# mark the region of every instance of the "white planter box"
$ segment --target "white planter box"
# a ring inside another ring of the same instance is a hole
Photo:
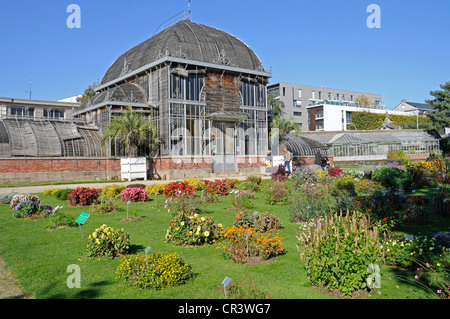
[[[142,178],[147,181],[147,162],[145,157],[140,157],[138,158],[121,158],[121,179],[131,181],[134,179]]]

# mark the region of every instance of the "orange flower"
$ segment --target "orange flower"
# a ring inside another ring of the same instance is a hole
[[[387,220],[386,216],[384,219],[383,217],[383,221],[387,221]]]

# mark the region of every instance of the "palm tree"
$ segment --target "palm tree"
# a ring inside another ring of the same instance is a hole
[[[131,106],[128,106],[126,111],[118,117],[113,118],[109,124],[106,127],[104,131],[103,142],[110,138],[117,140],[119,140],[129,157],[137,157],[138,153],[138,147],[144,145],[151,145],[152,153],[151,155],[155,155],[155,150],[159,141],[156,127],[154,123],[147,120],[145,118],[141,113],[134,112]]]
[[[301,136],[301,130],[300,126],[291,119],[292,118],[287,119],[280,117],[282,116],[278,116],[274,118],[273,119],[271,125],[272,128],[274,128],[278,129],[278,134],[274,134],[276,135],[271,137],[274,138],[279,138],[281,142],[282,141],[284,140],[287,135],[291,133],[299,137]]]

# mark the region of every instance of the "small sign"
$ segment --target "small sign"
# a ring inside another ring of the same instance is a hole
[[[145,251],[146,261],[146,265],[148,269],[148,255],[147,257],[148,252],[152,249],[150,248],[152,247],[148,246]]]
[[[223,280],[222,284],[224,287],[228,286],[230,283],[232,279],[228,277],[227,277]]]
[[[224,288],[224,295],[225,299],[227,299],[226,290],[226,288],[230,283],[232,279],[228,277],[227,277],[223,280],[222,284]]]
[[[90,214],[86,213],[84,213],[84,212],[80,214],[78,218],[77,218],[75,222],[79,223],[80,225],[85,223],[85,221],[89,218]]]

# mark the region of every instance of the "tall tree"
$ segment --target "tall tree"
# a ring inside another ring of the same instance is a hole
[[[103,139],[104,142],[111,137],[112,138],[120,141],[129,157],[136,157],[138,154],[138,150],[139,146],[150,145],[152,152],[151,156],[156,155],[156,151],[159,141],[156,127],[154,123],[148,120],[140,113],[133,111],[131,106],[128,106],[126,111],[119,116],[112,119],[105,129]]]
[[[446,127],[450,127],[450,81],[440,85],[442,90],[431,91],[430,94],[436,98],[433,100],[426,100],[425,102],[429,104],[434,111],[427,112],[427,116],[431,119],[436,128],[441,129]]]

